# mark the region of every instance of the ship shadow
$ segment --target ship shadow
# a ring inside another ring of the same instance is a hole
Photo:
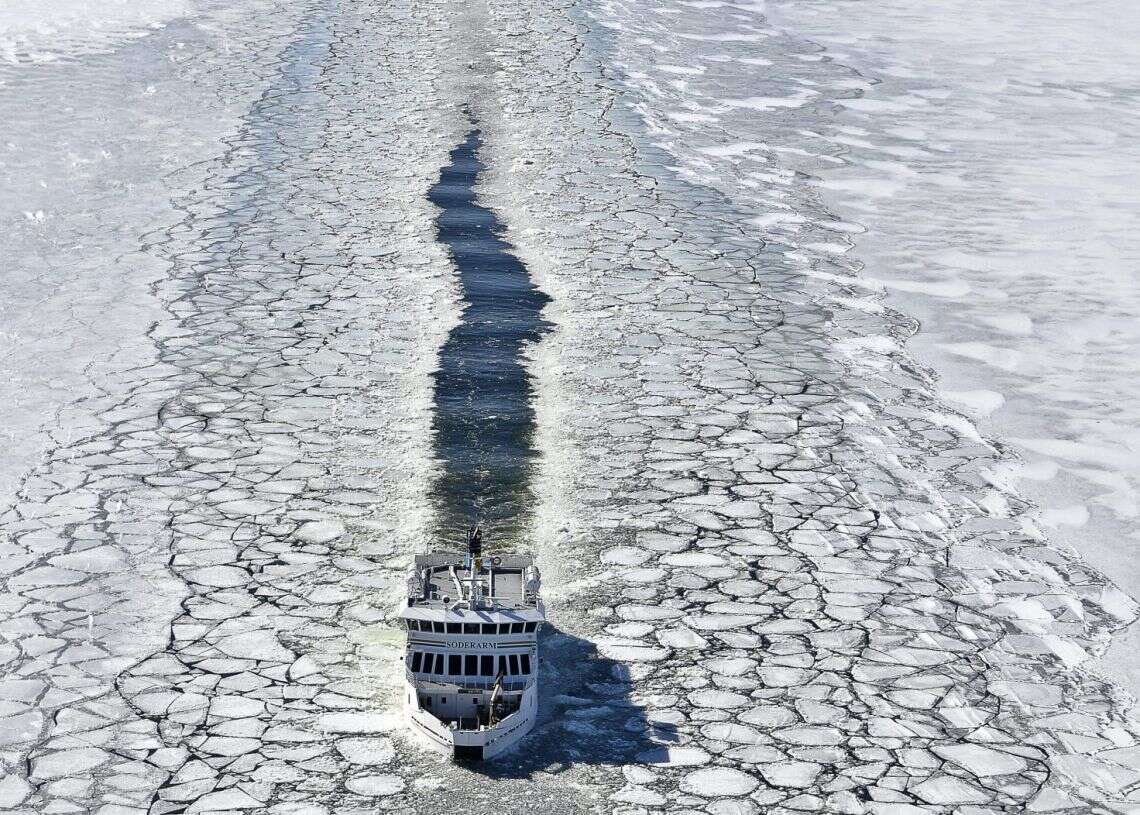
[[[629,665],[602,656],[594,643],[554,627],[548,621],[539,637],[539,710],[535,728],[513,750],[492,760],[465,764],[466,769],[490,778],[527,778],[536,773],[557,774],[577,765],[621,765],[633,761],[637,755],[655,744],[659,746],[677,742],[678,736],[675,726],[662,722],[648,722],[644,707],[634,703]]]

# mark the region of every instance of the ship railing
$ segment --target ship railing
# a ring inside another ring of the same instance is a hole
[[[480,598],[480,602],[474,605],[474,610],[496,612],[525,610],[537,606],[538,602],[537,590],[522,597],[521,603],[518,596],[499,597],[494,595],[485,594]],[[448,609],[460,605],[465,608],[473,608],[470,599],[464,599],[458,602],[453,598],[452,602]],[[440,601],[444,595],[435,590],[428,592],[427,600],[432,601]],[[413,596],[409,592],[409,605],[415,605],[415,601],[419,601],[420,595]]]
[[[460,676],[435,678],[437,675],[416,675],[407,667],[405,671],[407,680],[412,684],[419,687],[434,685],[447,688],[456,687],[471,689],[484,689],[489,690],[495,686],[495,678],[489,677],[470,677]],[[502,685],[504,692],[517,692],[524,691],[532,686],[536,680],[535,674],[527,677],[504,678]]]
[[[415,555],[414,561],[417,568],[432,567],[439,567],[451,565],[458,565],[464,562],[465,554],[458,553],[436,553]],[[523,555],[499,555],[500,563],[493,568],[500,569],[525,569],[533,564],[533,558]],[[485,561],[490,562],[491,555],[485,555]]]

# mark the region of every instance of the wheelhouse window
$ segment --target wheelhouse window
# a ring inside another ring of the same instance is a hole
[[[512,623],[510,626],[510,634],[519,634],[524,633],[524,623]]]
[[[435,633],[445,633],[445,628],[443,622],[433,621],[431,623],[431,630]]]
[[[463,635],[478,635],[480,632],[480,623],[465,623],[463,626]]]
[[[462,633],[463,624],[457,623],[446,623],[446,634],[458,634]]]
[[[491,623],[483,623],[481,626],[481,633],[484,635],[497,635],[497,630],[498,628],[497,624]]]
[[[524,629],[525,633],[534,633],[537,628],[537,622],[527,622]]]

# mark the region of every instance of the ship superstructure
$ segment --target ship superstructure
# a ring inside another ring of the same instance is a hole
[[[458,759],[490,759],[508,750],[533,728],[537,713],[537,633],[545,618],[539,594],[540,576],[530,556],[483,556],[480,531],[469,533],[467,552],[417,555],[408,582],[407,604],[400,615],[407,629],[405,711],[410,726],[436,748]]]

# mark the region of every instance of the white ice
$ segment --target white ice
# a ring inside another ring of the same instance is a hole
[[[12,63],[39,62],[106,50],[121,41],[142,36],[150,29],[191,11],[190,0],[5,0],[0,5],[0,61]]]

